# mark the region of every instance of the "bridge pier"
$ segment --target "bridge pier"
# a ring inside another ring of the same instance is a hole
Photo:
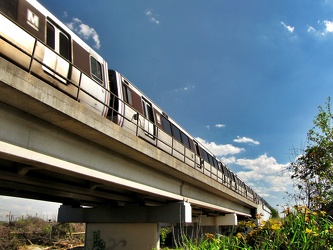
[[[176,223],[192,223],[192,214],[191,205],[187,202],[174,202],[164,206],[149,207],[131,206],[118,207],[106,206],[91,208],[74,207],[66,205],[62,205],[59,209],[58,218],[58,222],[81,222],[86,223],[85,246],[86,249],[93,249],[98,245],[104,245],[105,249],[119,247],[124,250],[129,249],[159,249],[160,229],[161,225]]]
[[[108,206],[104,206],[92,208],[75,207],[67,205],[62,205],[59,209],[58,222],[81,222],[86,223],[85,246],[86,249],[93,249],[98,246],[104,246],[111,249],[118,247],[122,249],[159,249],[160,245],[160,230],[162,226],[169,225],[175,225],[174,229],[175,239],[181,241],[182,236],[186,235],[189,239],[206,233],[217,234],[221,234],[221,226],[233,226],[237,225],[237,215],[233,213],[220,216],[209,216],[203,215],[192,218],[192,209],[190,203],[182,201],[163,206],[147,207],[142,207],[137,205],[120,207]]]

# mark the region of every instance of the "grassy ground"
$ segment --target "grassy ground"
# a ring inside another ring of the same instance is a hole
[[[223,235],[205,234],[195,238],[188,238],[184,236],[180,236],[176,249],[181,250],[253,250],[328,250],[333,250],[333,222],[332,217],[321,211],[311,211],[302,206],[298,206],[286,210],[284,218],[274,219],[267,221],[263,221],[258,225],[251,221],[247,221],[239,222],[238,226],[232,234],[227,236]],[[28,216],[11,222],[4,222],[0,223],[0,250],[40,250],[63,249],[83,249],[85,224],[75,224],[51,222],[35,217]],[[166,231],[164,236],[166,236],[169,231]]]

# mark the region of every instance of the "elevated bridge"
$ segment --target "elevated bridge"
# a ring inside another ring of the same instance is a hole
[[[159,245],[159,229],[164,225],[176,224],[191,225],[198,223],[208,230],[219,230],[220,226],[237,224],[237,220],[247,217],[252,217],[261,212],[263,206],[247,199],[206,175],[139,138],[80,104],[61,92],[3,58],[0,56],[0,195],[28,198],[62,203],[58,217],[59,221],[87,223],[86,248],[92,247],[97,236],[108,245],[122,241],[125,249],[150,249]]]

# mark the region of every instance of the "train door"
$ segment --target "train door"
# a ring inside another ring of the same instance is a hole
[[[122,111],[124,106],[120,104],[119,97],[118,98],[119,93],[118,88],[122,85],[118,85],[118,81],[119,75],[117,78],[117,74],[116,72],[112,70],[108,70],[109,80],[110,98],[109,106],[107,116],[108,119],[119,125],[121,125],[123,119],[122,118],[122,113],[119,113],[121,108]]]
[[[193,141],[196,153],[195,156],[195,160],[197,169],[201,169],[203,172],[204,162],[204,161],[202,157],[200,156],[203,154],[201,150],[201,149],[196,141]]]
[[[149,137],[150,139],[155,140],[155,129],[154,120],[153,109],[151,103],[149,102],[144,98],[142,98],[142,100],[143,114],[145,118],[142,122],[144,123],[141,125],[144,131],[145,137]]]
[[[49,20],[47,20],[46,39],[46,43],[49,48],[45,48],[43,63],[47,67],[43,66],[44,71],[48,72],[48,73],[62,82],[66,84],[70,66],[68,61],[70,61],[70,43],[71,43],[69,35],[67,34],[61,29],[56,25]]]
[[[157,134],[158,134],[158,138],[156,142],[157,147],[161,149],[170,154],[172,154],[172,134],[171,123],[168,119],[168,115],[162,111],[162,113],[161,113],[155,109],[155,113],[156,123],[159,128]]]
[[[184,151],[185,163],[189,165],[194,168],[195,168],[194,147],[193,141],[189,139],[189,138],[182,130],[181,132],[182,142],[185,148],[184,147]]]

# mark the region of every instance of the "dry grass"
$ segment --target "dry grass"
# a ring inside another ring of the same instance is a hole
[[[76,247],[82,247],[84,243],[85,224],[77,223],[61,223],[46,221],[38,217],[26,216],[28,217],[17,219],[16,221],[6,222],[0,222],[0,250],[17,249],[22,250],[69,249],[80,249]]]

